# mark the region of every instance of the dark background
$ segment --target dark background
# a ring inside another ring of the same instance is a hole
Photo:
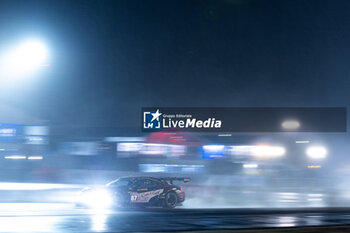
[[[1,102],[24,110],[30,114],[49,121],[54,125],[139,126],[141,106],[181,107],[287,107],[291,106],[310,107],[349,106],[349,78],[350,30],[350,1],[295,1],[226,0],[216,1],[154,1],[129,0],[111,1],[1,1],[0,3],[0,49],[16,40],[32,36],[42,38],[48,45],[51,54],[50,67],[44,70],[40,80],[10,93],[0,93]]]

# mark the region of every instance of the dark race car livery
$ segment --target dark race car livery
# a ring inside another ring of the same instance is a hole
[[[80,206],[101,207],[123,207],[142,206],[146,207],[151,206],[157,206],[167,208],[174,208],[184,202],[185,198],[185,194],[179,186],[173,184],[174,181],[190,182],[189,178],[168,177],[166,178],[142,177],[122,177],[108,183],[102,188],[84,188],[80,193],[78,203]]]

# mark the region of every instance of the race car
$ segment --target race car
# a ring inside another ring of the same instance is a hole
[[[103,208],[126,207],[148,207],[155,206],[166,208],[174,208],[182,204],[185,199],[185,194],[179,186],[173,184],[174,181],[190,182],[190,178],[168,177],[164,178],[146,177],[122,177],[108,183],[104,186],[99,188],[85,188],[80,192],[77,205],[84,207]]]

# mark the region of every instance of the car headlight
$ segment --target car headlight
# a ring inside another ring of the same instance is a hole
[[[95,208],[107,208],[111,206],[113,204],[114,200],[112,193],[108,190],[104,189],[94,189],[82,193],[81,196],[81,200],[84,205]]]

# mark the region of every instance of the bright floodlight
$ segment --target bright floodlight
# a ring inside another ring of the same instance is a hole
[[[13,51],[12,58],[14,63],[19,67],[37,67],[44,64],[45,61],[47,57],[47,50],[45,46],[40,41],[32,40],[24,42],[18,46],[18,48]]]
[[[37,40],[28,40],[23,42],[4,52],[5,53],[0,52],[0,75],[9,79],[19,78],[26,77],[31,74],[39,68],[44,65],[47,60],[48,56],[48,51],[45,45],[41,42]]]
[[[306,152],[308,156],[312,159],[322,159],[326,157],[327,152],[326,148],[325,148],[321,146],[311,146],[313,147],[309,147]]]

